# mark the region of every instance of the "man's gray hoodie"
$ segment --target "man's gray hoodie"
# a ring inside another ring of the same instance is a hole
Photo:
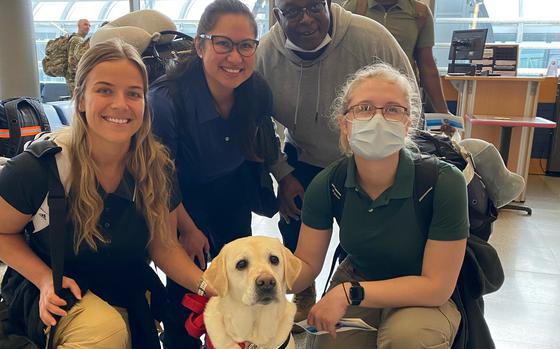
[[[331,105],[337,93],[349,76],[364,66],[380,60],[393,66],[414,78],[408,59],[393,36],[381,25],[371,19],[353,14],[333,2],[330,9],[332,25],[331,42],[322,54],[314,60],[306,61],[300,58],[289,49],[285,48],[286,37],[280,25],[276,23],[260,42],[257,53],[257,69],[264,77],[272,89],[274,101],[274,118],[286,127],[286,140],[298,149],[298,160],[316,166],[324,168],[341,156],[339,146],[339,131],[331,124],[329,116]],[[281,159],[271,170],[278,181],[293,170],[284,159]]]

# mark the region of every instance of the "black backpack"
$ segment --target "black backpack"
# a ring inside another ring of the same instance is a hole
[[[13,98],[0,101],[0,157],[5,157],[10,158],[22,152],[26,142],[33,140],[36,135],[42,132],[49,132],[50,128],[48,120],[41,104],[37,99],[30,97],[20,97],[18,98]]]
[[[148,73],[148,80],[150,84],[165,74],[167,66],[172,62],[179,60],[189,54],[194,48],[194,39],[188,35],[177,31],[161,31],[160,35],[175,35],[175,39],[171,41],[163,43],[152,42],[142,54],[142,59],[146,66]]]
[[[467,187],[469,200],[468,207],[470,227],[470,233],[477,236],[486,241],[488,240],[492,230],[492,224],[497,218],[498,212],[487,191],[486,186],[481,176],[477,173],[474,161],[469,161],[473,168],[474,174]],[[413,135],[412,139],[418,147],[421,153],[434,155],[439,159],[451,164],[455,166],[462,171],[467,167],[467,161],[459,151],[457,151],[451,140],[447,136],[437,135],[424,131],[417,130]]]

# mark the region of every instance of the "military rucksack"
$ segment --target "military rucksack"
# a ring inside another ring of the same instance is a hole
[[[45,56],[42,61],[43,70],[45,74],[55,77],[65,77],[68,67],[68,52],[69,42],[72,36],[77,34],[71,34],[69,35],[62,35],[54,39],[48,41],[45,51]]]

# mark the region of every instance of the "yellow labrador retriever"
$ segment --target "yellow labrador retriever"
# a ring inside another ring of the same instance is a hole
[[[239,343],[252,344],[251,348],[268,349],[284,348],[295,349],[295,343],[290,334],[296,309],[295,305],[287,300],[285,294],[292,286],[301,269],[301,261],[297,258],[275,238],[256,236],[236,240],[224,246],[220,253],[213,261],[204,274],[205,279],[216,291],[218,295],[210,299],[204,312],[204,316],[207,333],[216,349],[240,349]]]

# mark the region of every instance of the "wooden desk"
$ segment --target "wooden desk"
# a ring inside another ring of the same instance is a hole
[[[457,90],[459,94],[457,112],[458,115],[474,114],[499,115],[504,114],[514,116],[525,116],[534,115],[533,106],[536,106],[536,100],[538,96],[540,83],[545,79],[542,77],[519,77],[497,76],[445,76],[445,80],[450,81]],[[476,97],[476,101],[471,99]]]
[[[525,120],[535,118],[537,108],[540,85],[544,78],[540,77],[497,77],[475,76],[446,76],[445,80],[449,81],[458,92],[458,99],[457,114],[466,118],[466,115],[490,115],[500,117],[506,117],[512,120],[519,119]],[[522,176],[527,181],[534,127],[516,127],[511,129],[510,144],[508,148],[507,167]],[[482,139],[494,144],[499,149],[501,141],[502,126],[495,123],[473,123],[465,122],[465,138],[475,138]],[[525,191],[519,197],[519,201],[524,201]]]
[[[529,128],[554,128],[557,126],[555,122],[539,117],[509,118],[511,117],[475,115],[475,116],[467,114],[465,117],[465,135],[469,134],[472,127],[474,125],[496,126],[501,127],[501,131],[499,151],[505,163],[507,164],[509,159],[510,146],[512,131],[514,127]],[[532,142],[528,144],[523,143],[526,139],[521,139],[522,143],[519,147],[523,149],[528,148],[526,164],[528,163],[531,152]],[[524,194],[522,194],[519,201],[524,201]],[[528,167],[524,170],[528,172]]]

